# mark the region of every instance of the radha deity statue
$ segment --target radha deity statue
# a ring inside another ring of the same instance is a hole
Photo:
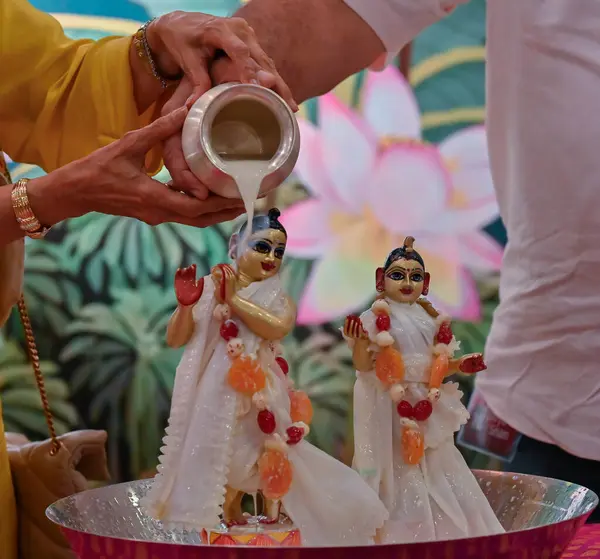
[[[264,524],[291,521],[299,531],[303,545],[368,545],[387,518],[387,511],[377,496],[355,471],[316,448],[304,439],[312,416],[312,407],[305,393],[294,390],[287,376],[288,365],[281,355],[279,342],[294,328],[296,313],[294,302],[284,293],[279,273],[288,237],[275,208],[253,219],[250,234],[246,235],[246,223],[232,239],[229,251],[235,265],[220,264],[213,269],[210,277],[196,280],[195,266],[178,271],[174,282],[179,305],[169,323],[167,335],[169,346],[186,347],[176,373],[170,416],[157,475],[142,504],[151,516],[168,524],[189,529],[211,529],[221,522],[229,526],[244,524],[248,517],[242,513],[241,500],[244,494],[261,494],[264,507],[259,517]]]
[[[442,383],[445,377],[457,372],[475,373],[485,368],[482,355],[476,354],[453,358],[459,344],[453,336],[449,318],[440,315],[423,296],[428,293],[430,278],[421,255],[413,249],[413,237],[407,237],[403,246],[390,252],[384,267],[376,270],[376,286],[378,297],[373,306],[359,317],[351,316],[345,320],[344,335],[352,348],[357,377],[354,392],[354,428],[355,446],[354,467],[379,495],[391,515],[377,538],[382,543],[440,540],[494,534],[504,531],[481,489],[454,443],[454,434],[469,418],[456,383]]]

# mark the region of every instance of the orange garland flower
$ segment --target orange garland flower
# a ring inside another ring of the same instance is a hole
[[[259,459],[258,466],[261,483],[261,490],[265,498],[271,500],[278,500],[285,496],[289,490],[293,479],[292,466],[285,452],[273,448],[265,450]]]
[[[266,376],[258,361],[247,356],[239,356],[233,360],[232,364],[229,370],[227,379],[230,386],[236,391],[245,395],[251,396],[265,388],[266,384]]]
[[[375,370],[377,378],[388,388],[404,380],[404,364],[402,356],[399,351],[390,346],[388,346],[381,349],[381,351],[377,354],[375,364]]]
[[[405,462],[410,465],[418,465],[424,454],[424,438],[421,432],[410,427],[404,427],[402,433],[402,441],[403,457]]]
[[[309,426],[313,418],[313,409],[312,404],[307,394],[303,391],[298,390],[290,392],[290,412],[292,423],[302,422]]]

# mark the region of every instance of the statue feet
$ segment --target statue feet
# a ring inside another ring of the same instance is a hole
[[[223,506],[223,522],[229,527],[247,525],[247,519],[243,513],[242,508],[242,501],[244,494],[241,492],[230,487],[227,487],[226,491],[225,502]]]
[[[260,519],[260,524],[274,524],[278,523],[280,519],[281,509],[281,502],[276,500],[265,500],[264,509],[264,515]]]

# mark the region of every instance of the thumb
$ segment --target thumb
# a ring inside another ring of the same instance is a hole
[[[188,113],[187,107],[183,106],[172,112],[159,118],[149,125],[139,130],[137,134],[135,146],[138,151],[145,154],[157,144],[162,142],[180,131],[182,128]]]

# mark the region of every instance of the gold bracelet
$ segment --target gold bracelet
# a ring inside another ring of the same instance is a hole
[[[27,193],[27,186],[30,179],[19,179],[13,186],[11,193],[11,201],[16,220],[22,231],[30,238],[37,239],[44,237],[50,229],[42,225],[35,215],[30,205]]]
[[[181,74],[177,76],[168,76],[161,72],[157,65],[147,39],[147,28],[156,18],[149,21],[145,24],[134,34],[133,39],[136,52],[138,57],[144,61],[149,71],[160,83],[164,90],[174,83],[178,83],[182,79],[183,75]]]

